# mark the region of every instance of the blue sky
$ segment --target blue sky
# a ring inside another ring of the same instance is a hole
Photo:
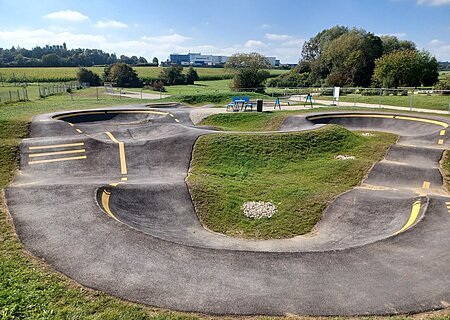
[[[29,48],[39,45],[67,43],[69,48],[97,48],[120,54],[143,56],[150,60],[155,56],[165,61],[170,53],[200,52],[204,54],[216,54],[229,55],[239,52],[255,52],[280,58],[282,63],[295,63],[299,60],[303,42],[322,30],[338,24],[350,27],[363,28],[378,35],[385,34],[397,35],[401,39],[414,41],[420,49],[427,49],[440,60],[450,60],[450,0],[267,0],[181,0],[75,1],[46,1],[0,0],[0,47],[8,48],[14,45]]]

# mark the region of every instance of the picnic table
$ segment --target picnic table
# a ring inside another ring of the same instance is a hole
[[[249,107],[253,108],[253,103],[250,102],[250,98],[248,97],[241,97],[243,98],[237,97],[233,97],[231,103],[227,104],[227,110],[232,109],[232,111],[241,111],[246,110],[247,107]]]

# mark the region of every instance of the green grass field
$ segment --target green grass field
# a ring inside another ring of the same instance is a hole
[[[320,219],[327,204],[338,195],[359,184],[373,164],[383,158],[389,146],[396,142],[396,135],[377,132],[374,137],[365,137],[338,126],[327,126],[326,128],[314,131],[288,134],[228,135],[219,134],[202,136],[195,145],[190,173],[187,180],[199,218],[208,229],[231,236],[258,239],[287,238],[308,233]],[[254,219],[246,218],[241,209],[242,204],[247,201],[267,201],[276,205],[278,211],[270,218]],[[356,160],[342,161],[334,159],[337,154],[354,155]]]
[[[190,320],[203,319],[207,320],[220,319],[262,320],[295,319],[311,320],[314,318],[304,317],[218,317],[167,311],[126,302],[114,297],[82,287],[64,276],[54,271],[43,262],[30,256],[24,249],[14,232],[3,198],[0,198],[0,319],[60,319],[68,320],[79,319],[104,320],[108,319],[141,320],[151,319],[156,320]],[[11,104],[0,106],[0,187],[4,188],[9,184],[18,167],[18,145],[22,139],[28,136],[29,124],[33,115],[64,110],[84,109],[135,103],[148,102],[140,100],[111,98],[107,100],[97,101],[88,97],[95,95],[95,88],[78,92],[80,99],[71,100],[69,95],[54,96],[41,100]],[[450,309],[417,316],[374,317],[364,317],[363,320],[378,320],[425,319],[450,320]],[[330,318],[320,318],[322,320],[330,320]],[[331,318],[337,320],[346,318]],[[238,114],[229,114],[233,116]]]
[[[9,82],[55,82],[72,81],[76,80],[77,67],[42,67],[38,68],[0,68],[0,79]],[[227,78],[231,78],[232,74],[227,69],[221,68],[201,68],[199,67],[194,69],[196,69],[201,80],[208,80],[213,79],[215,80]],[[143,79],[157,79],[163,67],[133,67],[137,72],[139,77]],[[104,67],[89,67],[90,70],[102,76]],[[288,70],[284,70],[270,69],[269,72],[274,76],[288,72]]]

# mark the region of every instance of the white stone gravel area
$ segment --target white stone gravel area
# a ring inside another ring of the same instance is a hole
[[[361,134],[363,136],[369,137],[376,136],[374,134],[369,132],[366,132]]]
[[[339,155],[335,156],[335,159],[340,160],[348,160],[357,159],[353,156],[345,155]]]
[[[257,201],[250,201],[248,202],[244,202],[244,203],[241,207],[245,215],[249,218],[255,219],[268,218],[272,217],[276,212],[277,211],[276,207],[273,203],[269,202]]]

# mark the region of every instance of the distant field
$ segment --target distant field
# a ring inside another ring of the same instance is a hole
[[[443,80],[446,76],[450,75],[450,71],[440,71],[439,74],[439,80]]]
[[[76,80],[77,67],[43,67],[41,68],[0,68],[0,81],[13,82],[60,82]],[[228,79],[232,77],[232,74],[227,70],[223,68],[195,68],[199,74],[200,80],[213,80]],[[146,80],[158,78],[159,75],[163,67],[134,67],[141,79]],[[101,76],[103,73],[104,67],[89,67],[89,69]],[[268,70],[273,76],[285,73],[288,71],[286,70]]]

